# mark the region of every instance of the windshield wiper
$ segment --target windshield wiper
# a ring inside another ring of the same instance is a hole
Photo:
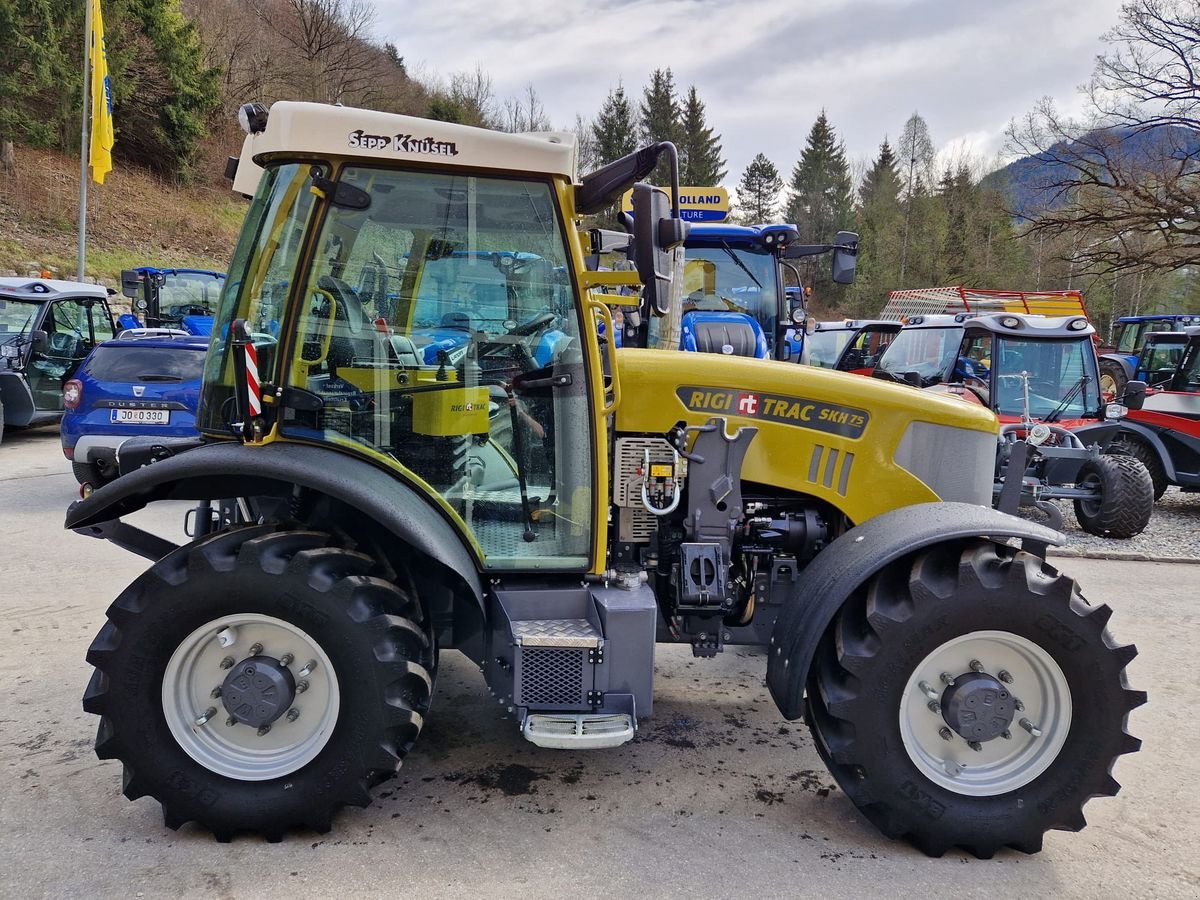
[[[723,239],[721,245],[722,248],[738,266],[744,272],[748,275],[757,287],[761,290],[763,289],[761,284],[750,269],[745,264],[728,245]]]
[[[1090,380],[1089,376],[1084,375],[1078,379],[1056,407],[1042,419],[1043,422],[1048,423],[1054,422],[1070,404],[1080,392],[1085,385]]]

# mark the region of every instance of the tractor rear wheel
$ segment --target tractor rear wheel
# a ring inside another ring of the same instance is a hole
[[[1097,536],[1126,539],[1141,533],[1147,526],[1151,517],[1155,498],[1153,481],[1145,466],[1133,455],[1102,455],[1088,460],[1081,467],[1075,486],[1092,491],[1092,497],[1088,499],[1076,499],[1073,507],[1082,530]]]
[[[166,826],[173,828],[194,820],[224,842],[240,831],[258,832],[275,841],[295,827],[328,832],[333,814],[344,805],[368,806],[371,786],[392,775],[418,735],[429,706],[435,660],[434,646],[415,597],[403,586],[376,576],[372,557],[333,546],[331,535],[314,531],[277,531],[271,526],[255,526],[214,534],[174,551],[133,582],[108,609],[108,620],[90,647],[87,659],[96,668],[84,698],[84,710],[101,715],[95,750],[101,759],[119,758],[124,766],[123,793],[132,800],[149,794],[162,804]]]
[[[1118,646],[1105,627],[1112,610],[1088,605],[1072,582],[1031,554],[988,542],[939,546],[887,567],[847,601],[821,642],[807,687],[808,718],[817,747],[839,784],[864,815],[888,837],[904,837],[934,857],[957,845],[984,859],[1007,846],[1029,853],[1038,852],[1047,829],[1079,830],[1086,825],[1081,808],[1092,796],[1115,795],[1120,787],[1109,773],[1117,756],[1138,750],[1140,742],[1125,731],[1128,712],[1145,701],[1144,693],[1128,690],[1124,669],[1137,652],[1132,645]]]
[[[1100,390],[1104,393],[1110,393],[1118,403],[1124,392],[1128,378],[1124,369],[1119,362],[1111,359],[1101,359],[1099,363],[1100,375]]]
[[[1150,476],[1153,486],[1155,500],[1161,499],[1168,485],[1167,477],[1164,467],[1157,451],[1145,442],[1128,434],[1119,434],[1110,444],[1106,452],[1111,453],[1122,453],[1138,459],[1145,467]]]

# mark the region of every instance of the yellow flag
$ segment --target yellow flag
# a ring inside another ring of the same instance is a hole
[[[89,164],[91,168],[93,180],[102,185],[106,175],[112,169],[111,152],[114,142],[111,84],[107,64],[104,31],[100,0],[88,0],[92,6],[92,28],[90,38],[91,84],[91,98],[92,108]]]

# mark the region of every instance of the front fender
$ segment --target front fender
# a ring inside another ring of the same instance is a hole
[[[873,575],[900,558],[936,544],[981,537],[999,542],[1014,537],[1026,542],[1026,548],[1043,555],[1045,546],[1062,544],[1066,539],[1059,532],[987,507],[949,501],[906,506],[875,517],[838,537],[802,572],[793,597],[776,621],[769,646],[767,685],[784,718],[795,719],[803,715],[804,693],[814,653],[835,615],[849,597]]]
[[[64,527],[79,530],[116,520],[155,502],[166,500],[210,500],[246,496],[289,496],[297,485],[332,498],[371,520],[438,566],[448,583],[460,585],[472,595],[482,615],[482,589],[477,567],[461,536],[427,498],[392,475],[347,454],[324,448],[295,444],[248,447],[232,442],[206,444],[126,474],[68,508]]]
[[[1106,449],[1111,441],[1115,438],[1121,427],[1121,422],[1110,420],[1071,429],[1072,433],[1086,446],[1098,445],[1102,450]]]
[[[1138,438],[1152,448],[1157,455],[1168,480],[1172,482],[1178,482],[1178,474],[1171,454],[1157,431],[1135,420],[1125,419],[1120,424],[1121,434],[1127,433]]]
[[[32,394],[26,379],[21,373],[14,371],[0,372],[0,402],[4,409],[4,420],[6,424],[15,427],[28,425],[33,419],[36,409]]]

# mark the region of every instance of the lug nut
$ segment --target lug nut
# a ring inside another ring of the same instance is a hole
[[[939,677],[943,684],[948,685],[954,683],[954,677],[946,672],[942,672]]]
[[[980,742],[976,741],[968,741],[968,745],[973,751],[980,752],[982,751],[982,746]]]
[[[219,686],[214,687],[210,693],[210,699],[216,699],[220,697],[222,692],[221,686],[217,685]]]
[[[219,666],[223,669],[229,669],[234,665],[235,661],[232,656],[225,656],[221,661]]]
[[[231,727],[235,726],[237,724],[237,720],[232,716],[228,716],[225,722],[226,726]]]
[[[939,734],[943,740],[948,741],[952,740],[952,734],[951,730],[947,727],[944,726],[939,729]]]
[[[1014,706],[1017,711],[1025,711],[1025,706],[1022,701],[1018,698],[1014,698]]]
[[[301,694],[308,690],[310,684],[306,681],[299,681],[296,685],[295,689],[297,694]]]
[[[1042,732],[1038,727],[1033,724],[1026,718],[1021,718],[1019,721],[1019,725],[1035,738],[1042,736]]]
[[[972,659],[969,663],[969,667],[972,671],[977,673],[982,672],[984,668],[982,664],[976,659]]]
[[[261,737],[264,736],[270,732],[271,728],[270,723],[262,726],[257,729],[257,736]]]
[[[940,706],[938,702],[934,700],[930,700],[927,704],[929,711],[936,714],[940,714],[941,710]]]
[[[1001,732],[1001,737],[1006,740],[1011,740],[1011,732],[1007,729]]]
[[[298,719],[300,715],[300,711],[296,708],[292,708],[287,712],[286,717],[289,722],[294,722]]]
[[[263,651],[263,645],[258,642],[254,642],[249,649],[249,655],[254,656],[260,655]]]
[[[998,673],[998,677],[1000,681],[1006,684],[1011,684],[1013,680],[1012,676],[1007,670],[1002,670]]]
[[[306,678],[314,671],[317,666],[316,660],[309,660],[299,672],[297,673],[300,678]]]
[[[279,660],[280,666],[286,667],[290,665],[294,660],[294,656],[290,653],[285,653]]]
[[[200,726],[204,725],[215,715],[217,711],[215,707],[210,707],[206,709],[206,711],[195,719],[195,725]]]

